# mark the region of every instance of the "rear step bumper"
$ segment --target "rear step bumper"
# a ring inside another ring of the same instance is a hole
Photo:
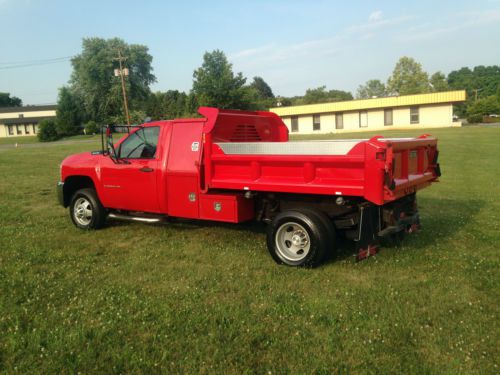
[[[416,225],[420,225],[420,220],[419,213],[415,213],[414,215],[405,217],[398,220],[397,225],[389,226],[387,227],[377,233],[378,237],[383,237],[388,235],[402,231],[409,231]]]

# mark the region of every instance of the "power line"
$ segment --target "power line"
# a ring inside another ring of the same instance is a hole
[[[23,61],[13,62],[0,62],[0,65],[7,65],[5,66],[0,66],[0,70],[14,69],[34,66],[45,65],[63,62],[67,61],[73,58],[75,56],[67,56],[65,57],[61,57],[48,59],[38,60]]]

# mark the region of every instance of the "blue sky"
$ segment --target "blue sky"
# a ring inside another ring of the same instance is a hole
[[[158,81],[152,88],[156,90],[178,89],[186,91],[191,88],[193,70],[201,65],[203,53],[215,49],[223,50],[233,64],[234,70],[242,72],[249,80],[256,75],[262,76],[279,96],[303,95],[305,89],[325,85],[330,89],[356,90],[359,84],[374,78],[386,80],[399,57],[405,55],[413,57],[430,73],[440,70],[446,73],[464,66],[500,64],[500,0],[450,1],[297,1],[293,0],[259,1],[175,1],[53,0],[0,0],[0,92],[8,92],[21,98],[25,104],[56,103],[58,88],[67,83],[71,72],[70,62],[13,69],[3,69],[13,62],[56,58],[78,54],[81,50],[81,38],[95,36],[107,38],[118,36],[127,42],[147,45],[153,57],[154,72]]]

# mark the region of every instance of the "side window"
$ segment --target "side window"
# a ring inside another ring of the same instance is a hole
[[[385,109],[384,112],[384,126],[393,125],[393,110],[391,109]]]
[[[413,124],[418,124],[419,122],[419,107],[410,107],[410,123]]]
[[[297,116],[293,116],[292,118],[291,116],[291,131],[294,132],[298,132],[299,129],[298,118]]]
[[[343,123],[343,113],[336,113],[336,117],[335,121],[336,129],[342,129],[344,128]]]
[[[313,129],[314,131],[321,130],[321,119],[320,115],[313,115]]]
[[[120,146],[119,155],[120,158],[137,159],[151,159],[155,157],[160,127],[147,127],[145,128],[141,128],[129,136]]]

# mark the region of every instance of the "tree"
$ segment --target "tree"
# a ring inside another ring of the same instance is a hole
[[[448,81],[447,83],[446,76],[441,72],[439,71],[435,73],[430,77],[429,82],[433,92],[441,92],[449,90]]]
[[[52,119],[45,119],[41,121],[40,121],[37,135],[39,140],[42,142],[45,142],[54,141],[60,138],[60,137],[57,132],[56,125],[56,121]]]
[[[274,96],[275,97],[271,88],[264,80],[263,78],[257,76],[253,78],[253,82],[249,86],[253,88],[256,90],[259,99],[274,99]]]
[[[120,79],[114,76],[114,69],[118,68],[117,57],[119,50],[125,58],[124,67],[129,68],[129,74],[126,78],[126,86],[130,109],[134,110],[143,105],[150,93],[149,85],[157,80],[152,73],[152,56],[148,53],[148,49],[145,45],[129,44],[120,39],[85,38],[83,41],[82,52],[72,59],[73,70],[70,82],[72,90],[82,99],[88,118],[100,123],[104,123],[111,117],[118,116],[123,113],[123,99]]]
[[[183,117],[185,115],[185,111],[187,96],[184,92],[180,92],[176,90],[170,90],[166,92],[157,92],[150,95],[145,107],[147,115],[156,120],[163,119],[167,119]]]
[[[376,97],[383,97],[387,95],[386,90],[384,83],[377,79],[373,79],[367,81],[364,85],[360,85],[358,88],[356,97],[359,99],[366,99]]]
[[[273,92],[270,86],[265,82],[263,78],[257,76],[254,77],[252,82],[249,86],[246,95],[246,100],[250,101],[254,101],[253,109],[260,110],[265,110],[275,105],[275,97]]]
[[[57,133],[61,136],[77,134],[83,121],[83,115],[82,110],[83,104],[79,97],[67,87],[62,87],[59,91],[59,96],[56,114],[57,116],[56,127]]]
[[[459,90],[466,90],[468,99],[466,103],[455,106],[456,113],[460,116],[465,116],[467,113],[467,107],[472,104],[476,97],[481,98],[487,97],[493,95],[498,94],[500,99],[500,66],[494,65],[496,66],[477,66],[472,69],[466,67],[453,71],[448,74],[447,81],[450,89]]]
[[[92,120],[89,120],[85,126],[85,134],[89,135],[94,134],[96,134],[99,130],[99,128],[96,122]]]
[[[455,71],[450,72],[447,79],[450,88],[455,89],[465,89],[469,97],[475,97],[475,90],[479,90],[481,96],[484,97],[495,95],[500,88],[500,66],[494,65],[496,66],[477,66],[472,69],[465,67]]]
[[[326,86],[322,86],[317,88],[311,89],[307,89],[305,94],[302,99],[295,100],[294,104],[310,104],[330,102],[340,101],[347,100],[352,100],[353,98],[352,93],[340,90],[326,90]]]
[[[0,107],[18,107],[22,106],[22,100],[19,98],[14,96],[10,96],[10,93],[8,93],[0,92]]]
[[[198,116],[197,111],[197,110],[199,106],[197,98],[195,94],[191,91],[187,96],[184,108],[184,116],[193,117],[194,117]]]
[[[500,102],[495,95],[492,95],[487,97],[476,100],[469,104],[467,108],[467,118],[468,122],[472,123],[481,121],[483,116],[493,114],[500,114]]]
[[[195,95],[200,106],[211,106],[226,109],[232,108],[235,109],[248,109],[251,103],[246,102],[248,88],[244,86],[246,81],[241,72],[236,74],[233,73],[232,66],[228,61],[224,53],[219,50],[204,53],[203,62],[201,67],[194,71],[193,76],[193,86],[192,90]]]
[[[412,58],[404,56],[403,55],[396,64],[392,74],[387,83],[387,91],[391,94],[400,95],[404,95],[426,93],[430,91],[430,88],[428,75],[422,68],[421,64],[417,62]]]

